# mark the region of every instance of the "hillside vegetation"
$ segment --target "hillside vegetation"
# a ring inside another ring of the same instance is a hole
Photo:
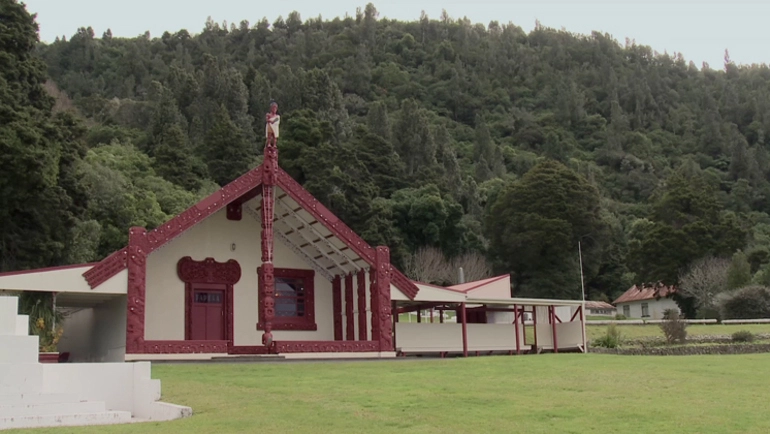
[[[0,263],[4,270],[100,259],[125,243],[129,225],[153,227],[260,162],[265,116],[270,100],[277,100],[284,121],[279,145],[281,166],[370,243],[390,245],[394,262],[402,266],[421,247],[437,248],[449,259],[474,251],[487,256],[496,273],[512,272],[516,295],[575,298],[581,296],[577,242],[581,243],[588,297],[599,299],[616,295],[635,283],[655,280],[675,284],[683,267],[704,256],[730,257],[740,248],[757,274],[764,276],[770,254],[770,68],[766,65],[736,66],[726,52],[724,65],[698,67],[678,54],[662,54],[628,40],[622,45],[607,34],[579,35],[538,26],[528,34],[514,24],[476,24],[444,15],[407,22],[380,19],[371,3],[352,18],[303,18],[295,12],[271,22],[207,23],[199,33],[170,29],[165,34],[118,38],[86,28],[50,44],[38,44],[32,19],[15,0],[0,0],[3,14],[24,24],[13,28],[26,47],[0,39],[0,139],[8,132],[6,107],[15,112],[16,142],[3,140],[0,215],[3,228]],[[22,76],[26,89],[14,84]]]

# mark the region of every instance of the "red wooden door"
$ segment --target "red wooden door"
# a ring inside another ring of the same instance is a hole
[[[195,340],[225,340],[225,319],[224,304],[225,290],[205,289],[194,288],[191,312],[191,320],[190,339]]]

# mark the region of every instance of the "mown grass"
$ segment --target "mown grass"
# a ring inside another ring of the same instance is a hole
[[[552,433],[631,432],[770,433],[766,404],[770,395],[770,377],[764,374],[770,361],[770,354],[728,356],[642,357],[589,354],[535,355],[423,360],[359,362],[154,365],[153,376],[162,380],[163,400],[193,407],[193,417],[173,422],[23,431],[31,433],[375,433],[407,432],[414,433]]]
[[[737,331],[746,330],[756,334],[770,334],[770,324],[716,324],[710,325],[692,324],[687,327],[688,336],[723,335],[730,335]],[[617,326],[625,338],[638,338],[658,336],[664,336],[658,324],[638,325],[625,325],[621,322],[617,322]],[[604,325],[586,325],[586,331],[587,339],[591,340],[604,335],[608,326]]]

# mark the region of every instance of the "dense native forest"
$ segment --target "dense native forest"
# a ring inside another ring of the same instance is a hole
[[[612,299],[637,282],[677,283],[684,268],[705,257],[730,258],[737,253],[750,264],[751,278],[760,283],[770,279],[770,73],[767,65],[737,66],[726,51],[724,66],[695,65],[679,54],[659,53],[630,41],[620,43],[607,34],[580,35],[539,26],[528,34],[514,24],[477,24],[445,15],[406,22],[381,19],[371,3],[354,16],[330,19],[301,17],[297,11],[271,22],[207,23],[202,28],[120,38],[84,27],[49,44],[39,43],[34,18],[15,0],[0,0],[0,247],[0,269],[10,270],[99,260],[125,244],[130,225],[153,228],[259,163],[264,142],[264,115],[271,100],[279,102],[281,116],[280,165],[372,245],[389,245],[393,261],[401,267],[432,250],[448,263],[461,256],[484,257],[495,273],[511,273],[515,296],[580,298],[579,242],[588,298]]]

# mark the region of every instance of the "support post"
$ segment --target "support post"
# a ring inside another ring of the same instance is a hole
[[[464,357],[468,357],[468,350],[467,327],[467,320],[466,303],[461,303],[462,327],[462,332],[463,354]]]
[[[363,341],[367,341],[367,318],[366,303],[365,272],[362,268],[357,274],[357,298],[358,320],[358,340]]]
[[[342,307],[341,280],[340,275],[336,275],[332,281],[333,315],[333,324],[334,340],[339,341],[343,340],[342,325],[342,317],[341,319]]]
[[[579,307],[580,313],[580,317],[582,333],[583,351],[585,353],[589,352],[588,351],[586,335],[585,320],[585,313],[583,307],[585,306],[583,305]]]
[[[435,312],[434,308],[431,308],[430,311],[430,323],[434,323],[434,310]]]
[[[345,338],[349,341],[355,340],[355,325],[354,310],[353,293],[354,295],[353,286],[353,275],[348,273],[345,277],[345,312],[346,322]]]
[[[534,341],[535,351],[536,355],[539,352],[537,334],[537,307],[533,305],[532,310],[533,331],[534,337]]]
[[[519,313],[516,305],[514,305],[514,322],[515,334],[516,350],[516,354],[520,356],[520,340],[519,317]]]
[[[444,323],[444,311],[443,309],[439,309],[439,313],[440,317],[439,319],[439,323]]]
[[[377,330],[377,339],[372,340],[379,340],[381,352],[394,350],[392,332],[390,287],[391,277],[391,269],[389,248],[382,246],[378,246],[375,250],[375,258],[376,280],[373,293],[372,295],[377,298],[376,309],[376,317],[378,325]]]
[[[378,327],[377,312],[377,301],[378,297],[376,295],[376,267],[371,267],[369,271],[369,282],[370,296],[371,328],[371,341],[378,341],[379,331]]]
[[[422,322],[421,317],[422,319],[421,314],[422,311],[423,310],[419,309],[416,311],[417,315],[417,323],[421,323]]]
[[[556,317],[555,306],[551,305],[549,307],[551,320],[552,336],[554,353],[558,353],[557,331],[556,328],[557,319]]]

